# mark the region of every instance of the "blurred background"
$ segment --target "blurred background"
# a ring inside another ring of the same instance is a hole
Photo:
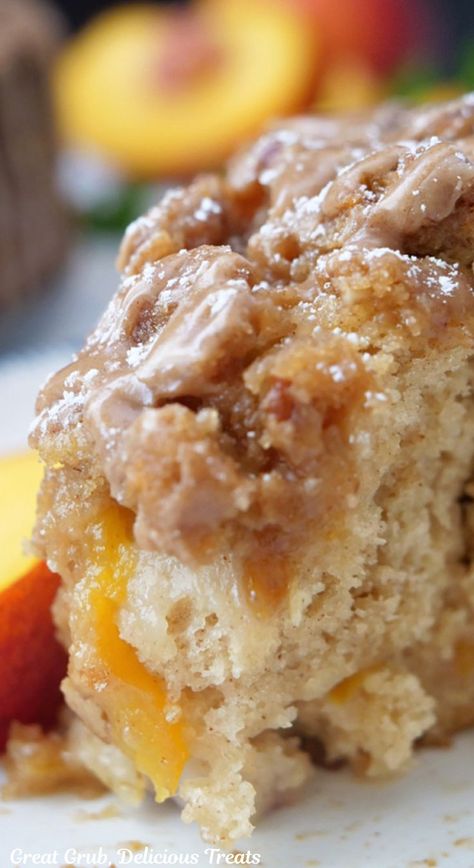
[[[228,154],[276,117],[300,111],[360,111],[382,99],[441,100],[474,88],[474,6],[471,0],[192,0],[186,3],[126,3],[62,0],[0,0],[0,373],[15,383],[14,365],[38,372],[78,349],[116,287],[115,259],[121,234],[127,223],[157,200],[164,189],[207,169],[219,169]]]

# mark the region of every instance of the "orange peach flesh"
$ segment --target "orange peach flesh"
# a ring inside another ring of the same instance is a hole
[[[87,633],[91,608],[95,627],[95,648],[91,657],[90,684],[97,692],[97,698],[110,723],[114,740],[139,770],[153,782],[157,801],[161,801],[175,793],[188,753],[185,740],[182,721],[170,722],[166,719],[167,693],[161,677],[151,674],[140,661],[134,648],[121,638],[117,622],[118,609],[125,600],[128,582],[135,568],[136,554],[132,542],[132,514],[112,502],[109,509],[91,529],[88,535],[89,558],[82,609],[85,621],[84,628]]]

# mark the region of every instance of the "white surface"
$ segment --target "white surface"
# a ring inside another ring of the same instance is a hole
[[[435,868],[474,868],[474,733],[460,735],[450,749],[419,752],[410,775],[390,782],[368,783],[354,779],[347,771],[331,772],[316,769],[314,781],[303,799],[291,807],[282,808],[263,819],[251,840],[239,844],[238,850],[260,856],[264,868],[400,868]],[[86,866],[184,864],[195,854],[195,865],[217,864],[217,855],[207,852],[194,827],[182,825],[175,805],[155,806],[151,799],[137,811],[120,805],[110,796],[87,802],[68,794],[0,804],[0,868],[14,864],[41,864]],[[2,409],[0,452],[23,446],[37,388],[52,368],[67,359],[65,351],[0,365],[0,405]],[[118,807],[114,815],[104,819],[92,816],[111,804]],[[138,841],[150,848],[132,853],[126,846],[129,841]]]

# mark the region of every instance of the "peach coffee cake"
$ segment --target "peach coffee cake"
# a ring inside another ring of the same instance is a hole
[[[358,118],[298,118],[279,124],[230,162],[223,175],[206,175],[171,193],[127,230],[120,254],[121,284],[100,322],[73,363],[51,378],[40,394],[31,442],[46,464],[36,531],[36,550],[63,579],[54,612],[62,641],[69,651],[69,672],[62,689],[76,716],[76,745],[84,762],[113,789],[136,801],[152,783],[158,802],[178,794],[185,820],[198,823],[206,840],[227,844],[251,832],[256,816],[300,787],[312,772],[312,743],[322,744],[327,760],[346,760],[360,773],[376,777],[405,768],[418,741],[435,742],[474,722],[473,547],[474,365],[474,94],[450,103],[417,110],[388,105]]]

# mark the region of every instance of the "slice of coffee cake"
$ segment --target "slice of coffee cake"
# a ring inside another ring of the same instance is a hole
[[[65,698],[95,736],[117,747],[117,787],[128,777],[138,791],[151,779],[159,801],[179,792],[185,821],[197,820],[206,839],[223,843],[250,833],[255,813],[286,796],[306,779],[312,766],[302,746],[314,736],[332,758],[345,759],[370,776],[404,767],[418,738],[437,739],[474,721],[474,576],[472,566],[474,415],[473,396],[474,98],[421,111],[386,107],[363,119],[298,118],[274,129],[233,161],[224,177],[207,176],[166,195],[160,204],[130,228],[121,249],[121,287],[76,361],[51,379],[40,396],[32,440],[46,463],[36,534],[37,548],[64,580],[55,615],[70,656]],[[101,773],[97,747],[91,736],[91,764]]]

